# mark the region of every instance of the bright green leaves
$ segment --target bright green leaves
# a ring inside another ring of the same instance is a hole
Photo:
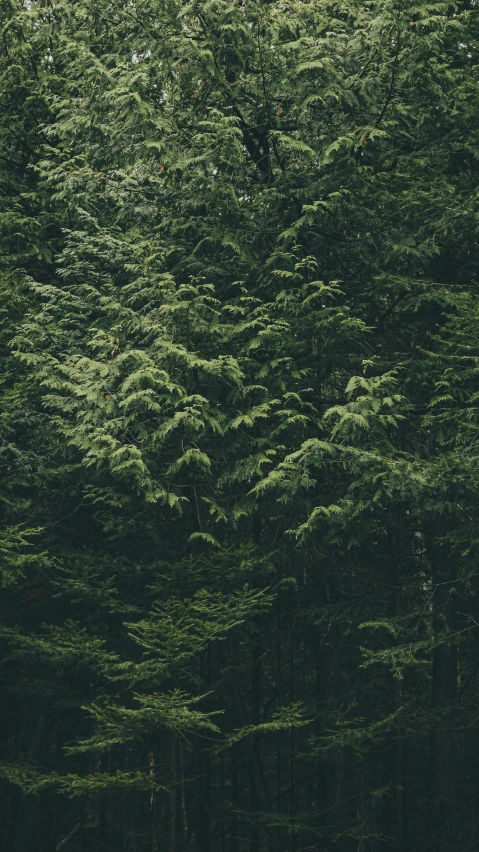
[[[312,721],[304,718],[304,707],[298,702],[289,706],[280,708],[273,713],[272,719],[257,725],[250,725],[235,731],[226,738],[225,742],[218,747],[218,751],[229,747],[247,738],[253,740],[253,738],[276,733],[283,730],[290,730],[296,728],[300,728],[309,724]]]
[[[37,568],[46,562],[46,555],[32,552],[35,542],[35,538],[41,534],[42,530],[34,529],[26,529],[17,526],[0,529],[0,587],[4,588],[8,586],[19,582],[24,579],[30,567]]]
[[[98,724],[99,730],[96,735],[69,748],[68,752],[72,754],[95,751],[108,751],[114,746],[145,737],[158,727],[170,729],[185,735],[192,732],[219,732],[218,726],[211,720],[211,715],[195,709],[194,705],[205,696],[198,696],[194,699],[178,691],[163,695],[136,695],[135,699],[140,706],[134,709],[111,705],[105,709],[93,705],[89,709],[92,716]],[[136,786],[132,778],[132,786]]]
[[[350,379],[346,388],[346,394],[350,400],[346,405],[332,407],[325,412],[325,418],[338,418],[331,432],[331,439],[341,444],[354,443],[357,432],[374,430],[373,441],[378,446],[381,431],[388,427],[396,427],[404,415],[395,412],[399,403],[403,402],[403,397],[397,393],[399,382],[395,373],[391,372],[385,375],[373,377],[369,379],[364,376],[355,376]]]

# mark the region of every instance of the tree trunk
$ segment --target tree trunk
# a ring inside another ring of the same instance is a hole
[[[437,644],[433,651],[432,670],[432,691],[433,725],[431,740],[431,813],[429,843],[434,852],[448,852],[457,846],[456,806],[457,800],[458,740],[455,721],[455,711],[457,699],[458,654],[454,636],[457,626],[457,603],[454,585],[455,577],[455,564],[447,546],[435,536],[431,549],[432,576],[435,588],[433,600],[434,613],[433,618],[434,631]]]
[[[261,721],[261,684],[262,670],[261,647],[261,624],[260,617],[256,617],[254,622],[251,651],[251,724],[259,725]],[[250,832],[250,852],[259,852],[260,844],[260,832],[256,822],[256,813],[259,809],[259,795],[257,779],[257,769],[260,759],[259,751],[260,747],[259,738],[253,736],[250,741],[248,765],[248,774],[250,794],[251,823]]]
[[[177,806],[177,765],[176,754],[177,748],[175,731],[169,731],[169,741],[168,745],[169,751],[169,782],[170,788],[168,798],[168,852],[176,852]]]
[[[208,747],[203,747],[201,743],[198,757],[199,773],[198,805],[197,822],[198,852],[209,852],[210,846],[211,824],[211,764],[210,753]],[[211,686],[211,647],[209,644],[201,658],[201,678],[208,692]]]

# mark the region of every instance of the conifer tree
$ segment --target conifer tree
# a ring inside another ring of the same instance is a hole
[[[339,852],[396,850],[448,852],[474,848],[478,841],[476,701],[476,485],[478,21],[476,3],[330,0],[163,2],[2,0],[0,161],[2,278],[1,527],[2,624],[0,653],[5,721],[1,732],[2,843],[11,852],[99,849],[144,852]]]

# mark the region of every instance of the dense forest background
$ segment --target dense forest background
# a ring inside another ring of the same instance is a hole
[[[0,613],[0,848],[6,852],[461,852],[479,848],[479,9],[474,1],[344,0],[0,0]]]

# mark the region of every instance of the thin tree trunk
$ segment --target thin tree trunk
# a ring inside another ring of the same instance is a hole
[[[330,758],[326,758],[319,756],[317,763],[317,806],[319,811],[323,813],[320,821],[323,828],[327,829],[329,825],[337,825],[338,821],[339,790],[338,786],[338,761]],[[316,679],[318,707],[320,714],[327,712],[334,694],[336,657],[335,650],[329,642],[319,645],[317,656]],[[322,722],[318,721],[317,728],[318,737],[322,734]],[[325,848],[329,848],[326,842]]]
[[[176,832],[177,828],[177,791],[176,787],[177,781],[177,753],[176,735],[173,731],[169,731],[169,782],[170,788],[168,798],[168,852],[176,852],[177,842]]]
[[[200,787],[198,794],[198,803],[199,807],[197,823],[198,827],[198,852],[209,852],[210,847],[211,825],[211,763],[209,749],[201,746],[198,758],[199,765]],[[208,691],[211,686],[211,648],[209,644],[202,657],[201,662],[201,672],[202,680]]]
[[[251,651],[251,724],[259,725],[261,721],[261,682],[262,674],[261,623],[259,615],[254,622]],[[259,809],[257,777],[257,765],[260,759],[259,753],[260,745],[258,737],[253,737],[250,743],[248,767],[251,817],[253,821],[250,828],[250,852],[258,852],[260,845],[260,832],[255,821],[255,814]]]
[[[239,852],[239,823],[237,815],[237,811],[240,805],[239,782],[239,745],[235,744],[231,750],[230,762],[231,782],[231,802],[233,810],[233,816],[231,820],[230,837],[230,852]]]
[[[153,789],[150,794],[149,805],[150,805],[151,825],[152,836],[151,845],[151,852],[158,852],[157,826],[156,823],[156,794]],[[152,780],[154,780],[155,772],[155,761],[154,752],[152,751],[148,753],[149,775]]]
[[[457,604],[454,586],[455,576],[455,564],[447,546],[436,537],[432,544],[431,555],[432,573],[435,590],[433,599],[434,615],[434,631],[437,643],[433,651],[432,680],[432,704],[434,716],[431,743],[431,815],[429,845],[436,852],[447,852],[457,846],[457,824],[456,820],[457,798],[458,743],[455,719],[455,711],[457,700],[458,656],[456,643],[453,637],[457,627]]]
[[[295,739],[295,730],[293,726],[290,731],[290,776],[289,780],[290,790],[290,805],[289,810],[291,818],[295,816],[296,812],[296,771],[295,760],[296,756]],[[293,607],[291,607],[290,618],[290,634],[289,657],[289,697],[290,703],[293,703],[295,698],[295,686],[294,667],[295,663],[294,656],[294,622],[295,616]],[[290,850],[293,852],[296,848],[296,835],[294,831],[290,831]]]

